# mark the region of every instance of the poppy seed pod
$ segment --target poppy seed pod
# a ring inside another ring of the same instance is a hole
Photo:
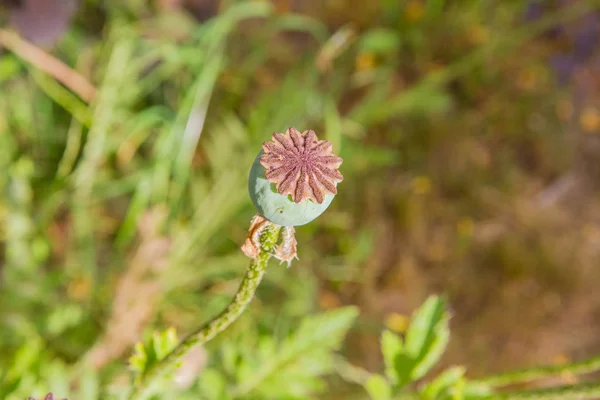
[[[251,199],[259,214],[272,223],[282,226],[300,226],[308,223],[323,213],[328,207],[337,193],[337,183],[342,181],[343,177],[338,169],[343,160],[332,153],[332,146],[330,142],[318,139],[314,131],[310,130],[301,133],[294,128],[289,128],[285,134],[277,133],[273,134],[272,141],[266,142],[253,163],[249,176],[248,186]]]

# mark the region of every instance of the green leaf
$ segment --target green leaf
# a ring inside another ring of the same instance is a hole
[[[283,30],[303,32],[310,33],[315,39],[321,43],[326,41],[329,33],[326,25],[320,20],[303,15],[297,14],[285,14],[278,17],[274,22],[274,27],[279,30]]]
[[[53,336],[57,336],[67,329],[77,325],[84,317],[84,312],[81,306],[70,302],[69,304],[59,305],[52,310],[47,317],[46,325],[48,333]]]
[[[207,369],[202,372],[199,379],[199,387],[201,388],[203,396],[208,400],[224,400],[230,398],[230,397],[226,395],[226,381],[224,376],[219,372],[213,369]]]
[[[248,364],[248,370],[252,373],[246,373],[241,376],[237,386],[233,391],[234,397],[246,396],[254,391],[261,392],[265,397],[276,398],[282,398],[290,396],[305,398],[311,393],[322,389],[322,383],[315,378],[332,370],[331,351],[339,348],[343,338],[359,313],[356,307],[345,307],[317,315],[304,318],[296,332],[280,344],[274,353],[271,348],[266,354],[259,354],[259,360],[252,360],[248,357],[243,361]],[[269,346],[260,346],[264,349]]]
[[[326,139],[332,143],[334,153],[339,154],[341,148],[342,140],[342,136],[341,119],[335,100],[331,96],[325,99],[325,123]]]
[[[400,45],[400,38],[395,30],[383,28],[376,28],[368,31],[362,36],[358,45],[360,51],[381,54],[389,54],[397,51]]]
[[[400,154],[398,151],[387,148],[381,148],[373,146],[368,146],[361,142],[353,140],[345,140],[343,144],[344,144],[340,152],[340,156],[345,159],[352,159],[353,163],[344,164],[344,171],[351,173],[360,173],[372,168],[385,167],[397,164],[400,160]]]
[[[384,331],[381,340],[381,346],[385,364],[385,371],[388,378],[396,387],[400,388],[410,382],[421,378],[438,362],[446,347],[449,340],[448,315],[444,306],[444,301],[433,295],[414,313],[411,323],[407,331],[405,342],[399,337],[389,331]]]
[[[139,342],[134,347],[134,354],[130,357],[129,362],[130,368],[136,372],[143,373],[146,368],[147,361],[148,359],[143,343]]]
[[[18,60],[15,56],[8,54],[4,54],[0,62],[0,82],[5,81],[14,77],[21,71],[21,66]]]
[[[43,348],[39,339],[37,338],[31,340],[26,344],[20,347],[14,357],[13,365],[8,370],[7,376],[9,380],[16,379],[30,369],[32,366],[39,358],[42,353]]]
[[[465,381],[465,383],[462,389],[463,400],[474,400],[489,399],[493,397],[493,392],[489,386],[485,384],[476,382]]]
[[[426,5],[426,15],[431,21],[435,18],[440,16],[443,12],[445,5],[446,1],[444,0],[427,0]]]
[[[178,341],[176,333],[174,328],[170,328],[162,332],[153,332],[150,338],[143,342],[136,343],[134,350],[134,354],[130,357],[129,362],[130,368],[135,371],[140,375],[147,371],[151,366],[159,361],[169,354],[177,345]]]
[[[414,380],[423,377],[434,364],[438,361],[445,349],[449,339],[448,315],[445,309],[445,302],[437,296],[431,296],[425,302],[414,314],[410,325],[407,331],[405,344],[406,352],[416,363],[410,377]]]
[[[95,400],[99,398],[100,389],[100,385],[99,378],[97,372],[93,368],[85,367],[79,380],[78,398],[84,399]]]
[[[417,363],[413,370],[411,377],[414,379],[418,379],[422,377],[439,361],[445,350],[449,341],[450,333],[447,323],[447,317],[437,328],[433,339],[429,347]]]
[[[285,350],[291,354],[295,351],[309,349],[313,346],[319,346],[336,349],[341,345],[341,341],[352,324],[358,315],[358,308],[349,306],[325,312],[319,315],[309,317],[304,319],[295,335],[284,345]]]
[[[384,400],[391,399],[392,393],[392,389],[390,385],[386,379],[382,376],[377,374],[372,374],[367,380],[364,385],[365,389],[373,400]]]
[[[464,375],[465,371],[464,367],[455,366],[448,369],[443,372],[431,382],[427,384],[421,392],[422,397],[427,400],[431,400],[438,399],[441,394],[449,388],[455,385]]]
[[[391,382],[395,384],[399,383],[399,374],[396,368],[396,358],[400,355],[403,350],[403,344],[401,338],[388,330],[386,330],[382,333],[381,342],[381,350],[383,355],[385,366],[385,371],[386,375]]]

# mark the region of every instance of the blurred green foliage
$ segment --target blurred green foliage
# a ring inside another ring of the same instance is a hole
[[[448,343],[450,333],[448,325],[449,316],[443,300],[436,297],[430,297],[415,313],[406,332],[404,340],[388,330],[383,332],[381,340],[381,348],[385,362],[385,377],[375,374],[371,375],[365,382],[365,388],[373,399],[380,400],[396,398],[401,391],[410,383],[420,380],[438,362]],[[423,385],[419,390],[420,398],[428,400],[441,399],[483,399],[492,397],[491,389],[484,385],[468,382],[463,377],[465,372],[463,367],[452,367],[441,373],[432,381]]]
[[[426,399],[439,399],[482,388],[464,377],[464,368],[432,369],[449,342],[448,312],[439,298],[430,298],[414,316],[403,339],[387,330],[378,345],[386,314],[410,314],[430,292],[445,291],[456,308],[456,337],[446,356],[482,374],[516,362],[501,358],[495,334],[536,335],[541,322],[562,319],[561,301],[588,302],[571,294],[586,292],[594,278],[566,267],[597,265],[590,216],[565,218],[560,212],[535,218],[521,208],[538,188],[569,171],[574,153],[562,129],[571,107],[569,94],[555,84],[546,61],[549,45],[533,41],[556,22],[571,20],[598,4],[586,0],[527,25],[521,20],[526,1],[502,2],[420,0],[367,2],[310,2],[222,1],[220,13],[200,23],[181,7],[167,8],[168,1],[111,1],[83,0],[71,26],[50,53],[91,82],[96,94],[89,103],[12,47],[0,56],[0,399],[19,400],[51,392],[72,399],[126,399],[134,379],[173,345],[172,331],[182,335],[222,310],[234,293],[247,261],[239,249],[254,211],[246,193],[247,172],[262,142],[290,126],[313,130],[329,141],[344,159],[339,195],[323,217],[298,231],[300,260],[289,269],[273,264],[251,308],[233,327],[189,360],[193,378],[171,377],[156,399],[245,399],[366,398],[384,399],[409,392]],[[533,318],[502,314],[530,302]],[[470,339],[479,327],[490,335],[483,342]]]

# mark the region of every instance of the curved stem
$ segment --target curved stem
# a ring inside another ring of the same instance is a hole
[[[169,354],[148,370],[141,378],[140,382],[131,395],[130,400],[143,400],[149,395],[154,384],[167,374],[174,371],[187,354],[196,346],[208,342],[234,322],[243,312],[254,296],[256,290],[264,275],[267,264],[278,240],[281,227],[270,223],[260,235],[260,251],[257,257],[252,260],[235,296],[228,306],[217,316],[199,328],[185,339]]]
[[[600,382],[588,383],[579,384],[564,386],[525,391],[508,392],[500,396],[501,399],[514,400],[563,400],[576,399],[580,400],[587,399],[596,399],[600,398]]]
[[[476,381],[492,387],[499,387],[553,377],[563,374],[579,375],[593,372],[600,371],[600,355],[599,356],[586,360],[565,365],[558,365],[544,366],[501,374],[484,378]]]

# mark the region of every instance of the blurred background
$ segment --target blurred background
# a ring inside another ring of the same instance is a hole
[[[330,140],[344,160],[339,193],[326,214],[297,230],[299,260],[288,269],[273,262],[251,308],[229,331],[190,358],[190,376],[178,376],[179,392],[161,398],[226,398],[205,393],[195,377],[212,382],[235,381],[234,355],[261,363],[262,349],[288,337],[304,317],[352,304],[361,312],[336,353],[322,363],[323,370],[297,380],[288,375],[285,389],[262,389],[266,374],[258,376],[236,398],[365,398],[352,379],[357,370],[382,371],[379,336],[384,327],[402,334],[412,311],[431,293],[446,294],[452,312],[450,345],[439,366],[463,364],[471,377],[538,364],[578,360],[600,350],[600,162],[600,62],[598,1],[294,0],[253,1],[213,0],[2,0],[0,15],[0,396],[11,400],[50,391],[77,399],[108,398],[107,382],[128,384],[126,363],[135,343],[153,331],[173,327],[181,336],[217,313],[232,298],[248,261],[239,250],[254,212],[245,188],[248,170],[263,141],[291,126],[315,130],[320,138]],[[76,366],[83,362],[94,365],[73,387]],[[304,395],[287,397],[286,391],[298,386]]]

